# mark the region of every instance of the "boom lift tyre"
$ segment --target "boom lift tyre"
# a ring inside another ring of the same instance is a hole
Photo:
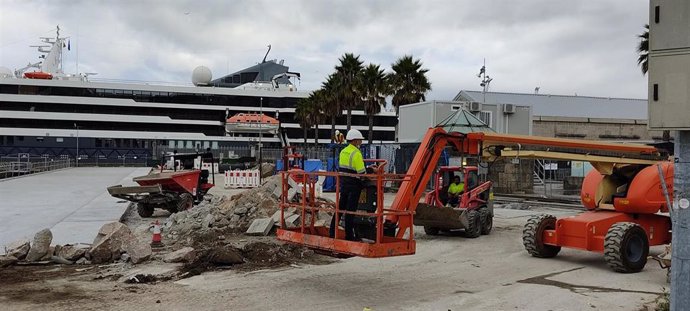
[[[646,264],[649,251],[649,241],[645,230],[640,226],[631,222],[620,222],[612,225],[607,232],[604,245],[605,245],[604,253],[606,262],[610,268],[617,272],[628,273],[640,272]]]
[[[556,218],[551,215],[543,214],[530,217],[527,222],[523,231],[523,245],[530,255],[540,258],[551,258],[556,256],[560,251],[562,247],[552,245],[544,244],[543,235],[545,230],[551,230],[555,229],[556,223]]]

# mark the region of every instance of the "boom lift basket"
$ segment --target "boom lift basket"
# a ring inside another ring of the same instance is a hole
[[[384,183],[390,181],[400,181],[404,179],[405,175],[385,174],[383,169],[386,161],[374,160],[383,163],[375,173],[355,176],[368,178],[370,185],[361,193],[359,206],[357,212],[341,211],[339,207],[341,177],[349,174],[334,172],[306,172],[299,170],[281,172],[282,186],[282,193],[280,205],[280,227],[277,231],[277,238],[282,241],[303,245],[309,248],[335,255],[342,255],[375,258],[408,255],[414,254],[416,247],[414,236],[413,227],[401,238],[396,237],[396,227],[391,223],[386,221],[386,217],[395,217],[412,223],[413,211],[400,211],[384,208]],[[330,212],[336,217],[336,226],[340,223],[341,215],[350,214],[356,215],[356,230],[369,229],[363,234],[367,235],[364,241],[349,241],[345,239],[345,230],[338,228],[335,232],[335,238],[330,238],[328,226],[330,222],[317,224],[315,220],[319,211]],[[335,202],[320,199],[315,196],[315,181],[319,176],[334,177],[336,182],[336,197]],[[288,179],[307,181],[300,184],[302,188],[301,194],[296,201],[290,201],[290,188]],[[300,223],[293,227],[288,227],[284,219],[291,214],[288,209],[296,209],[300,216]]]

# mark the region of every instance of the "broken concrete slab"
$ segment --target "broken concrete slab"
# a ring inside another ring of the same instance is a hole
[[[152,253],[152,249],[150,244],[148,243],[139,242],[136,238],[134,238],[124,242],[123,250],[130,256],[130,259],[133,264],[137,264],[143,262],[147,260],[151,257]]]
[[[252,222],[250,226],[246,232],[247,235],[260,235],[267,236],[274,224],[273,218],[259,218],[261,219],[256,219]]]
[[[75,245],[69,244],[63,246],[55,252],[55,255],[63,258],[67,260],[74,261],[84,256],[89,247],[88,245],[84,244],[77,244]]]
[[[53,236],[51,231],[48,229],[43,229],[35,234],[29,251],[26,257],[26,261],[35,261],[39,260],[45,256],[49,251]]]
[[[58,256],[51,256],[50,259],[51,262],[58,264],[71,265],[75,263],[72,261],[70,261]]]
[[[129,283],[145,283],[144,280],[149,279],[155,281],[159,281],[166,280],[170,279],[176,275],[178,270],[181,266],[181,264],[148,263],[137,268],[132,269],[128,275],[124,276],[119,279],[120,282]]]
[[[18,240],[11,243],[5,247],[6,254],[14,257],[20,260],[24,259],[27,255],[30,249],[30,242],[25,239],[21,239],[23,240]]]
[[[185,247],[183,248],[168,254],[163,257],[163,261],[167,263],[190,262],[194,260],[196,256],[196,252],[194,248],[190,247]]]
[[[7,256],[0,256],[0,268],[3,268],[14,264],[18,262],[18,260],[16,257],[9,255],[5,255]]]
[[[301,225],[300,219],[300,215],[296,214],[293,214],[285,218],[285,224],[287,228],[293,228],[297,227]]]
[[[50,246],[48,250],[44,256],[39,260],[42,261],[49,261],[50,259],[53,255],[55,251],[56,246]]]
[[[127,226],[118,222],[114,222],[103,225],[94,241],[92,248],[88,252],[93,263],[106,263],[118,259],[123,251],[123,248],[126,242],[132,240],[136,239]]]

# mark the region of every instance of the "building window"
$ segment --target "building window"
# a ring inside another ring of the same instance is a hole
[[[194,148],[193,143],[193,141],[187,141],[186,148],[188,149],[192,149]]]
[[[56,143],[60,143],[64,142],[64,139],[61,137],[56,137]]]
[[[36,141],[39,142],[43,142],[44,141],[44,137],[36,137]]]
[[[217,150],[219,148],[218,143],[217,141],[213,141],[211,147],[212,149]]]
[[[460,105],[452,105],[451,108],[451,110],[455,111],[458,110],[462,109],[462,106]]]
[[[210,143],[209,141],[205,141],[204,140],[203,145],[204,150],[208,148],[210,148]]]
[[[492,111],[480,111],[477,116],[480,120],[488,126],[492,128],[493,128],[492,119]]]
[[[169,140],[168,145],[169,148],[175,148],[175,141],[173,140]]]
[[[184,148],[184,141],[180,140],[179,139],[177,146],[179,147],[176,147],[181,149]]]

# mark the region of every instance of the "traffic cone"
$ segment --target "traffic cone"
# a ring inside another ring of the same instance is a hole
[[[160,225],[157,219],[154,223],[152,223],[153,232],[151,246],[154,247],[161,247],[163,246]]]

